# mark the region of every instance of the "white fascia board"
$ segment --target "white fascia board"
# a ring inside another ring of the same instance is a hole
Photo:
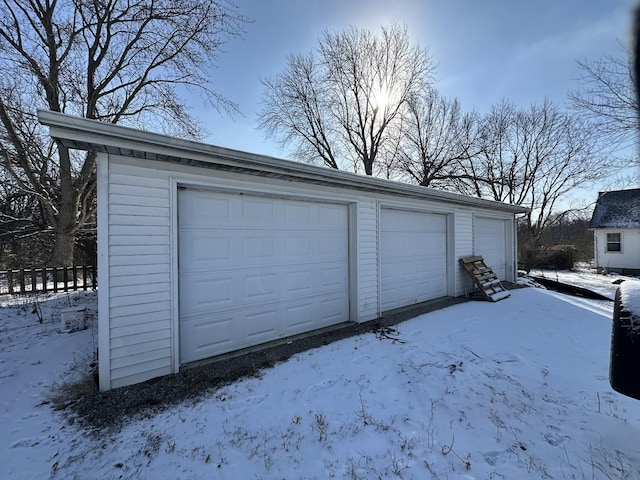
[[[142,158],[150,158],[144,153],[161,156],[153,159],[162,161],[164,157],[186,159],[216,165],[221,165],[287,175],[298,178],[325,182],[338,186],[363,189],[468,206],[475,206],[513,213],[527,213],[528,208],[409,184],[310,165],[303,163],[266,156],[140,130],[50,111],[38,110],[38,116],[40,123],[49,127],[50,135],[72,148],[104,150],[118,149],[123,151],[122,155],[127,155],[126,151],[142,153]]]

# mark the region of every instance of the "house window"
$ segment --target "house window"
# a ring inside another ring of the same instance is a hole
[[[621,233],[607,233],[607,237],[606,252],[621,252]]]

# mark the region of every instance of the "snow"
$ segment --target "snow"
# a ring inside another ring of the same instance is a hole
[[[588,289],[592,291],[614,300],[617,288],[621,282],[628,280],[637,280],[633,277],[626,276],[615,274],[595,274],[593,269],[586,267],[582,267],[571,271],[567,270],[558,270],[532,269],[530,275],[534,277],[539,276],[562,283]]]
[[[621,289],[621,302],[625,309],[634,315],[640,316],[640,281],[625,281],[620,285]]]
[[[505,291],[499,291],[488,295],[491,297],[492,301],[499,301],[507,298],[510,296],[509,292]]]
[[[466,302],[398,324],[397,339],[364,334],[296,355],[288,361],[211,392],[208,398],[128,421],[121,430],[94,435],[69,422],[45,403],[54,384],[78,377],[95,349],[95,296],[78,294],[54,297],[39,302],[44,321],[40,324],[30,305],[13,303],[0,309],[0,478],[108,479],[125,478],[220,479],[281,478],[526,479],[640,479],[640,403],[614,392],[607,383],[612,303],[570,297],[543,289],[525,288],[511,291],[511,297],[499,302]],[[73,303],[88,306],[90,329],[71,333],[58,333],[60,309]]]
[[[614,191],[602,192],[599,196],[589,226],[591,228],[609,229],[632,228],[640,228],[640,189],[627,189]]]
[[[68,440],[79,437],[78,432],[51,410],[48,404],[52,386],[76,379],[88,368],[96,343],[95,328],[72,333],[61,333],[60,313],[63,309],[75,306],[88,306],[88,318],[96,315],[96,296],[94,292],[20,297],[5,296],[0,304],[0,426],[0,479],[21,478],[27,479],[47,477],[58,453]]]
[[[631,314],[631,324],[634,331],[640,331],[640,281],[633,280],[623,282],[620,286],[620,302],[624,309]]]

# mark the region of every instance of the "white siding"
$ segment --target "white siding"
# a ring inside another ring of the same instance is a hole
[[[350,320],[361,322],[380,316],[379,253],[379,214],[381,205],[427,211],[448,215],[448,225],[453,227],[447,242],[447,269],[452,277],[447,286],[447,294],[457,296],[471,292],[471,283],[457,263],[460,257],[473,254],[473,215],[492,213],[479,207],[456,205],[413,198],[405,199],[382,193],[373,193],[234,173],[117,156],[108,156],[108,172],[102,180],[108,179],[108,186],[99,190],[109,199],[99,198],[99,205],[109,213],[99,218],[99,231],[108,233],[107,246],[100,246],[101,251],[107,258],[108,281],[100,300],[101,322],[108,324],[101,331],[108,332],[107,339],[100,339],[101,349],[106,349],[109,354],[101,353],[101,388],[112,388],[131,384],[174,372],[178,367],[177,297],[175,293],[178,280],[175,235],[177,224],[175,188],[179,185],[208,187],[223,191],[234,191],[336,202],[350,205],[349,236],[355,243],[350,250]],[[512,239],[507,246],[513,250]]]
[[[640,269],[640,229],[605,229],[594,231],[594,239],[595,259],[598,267],[615,270],[628,269]],[[607,237],[607,233],[621,233],[621,252],[606,252]]]
[[[168,178],[154,178],[154,170],[129,166],[111,161],[109,172],[108,202],[109,206],[108,245],[109,266],[110,372],[111,387],[127,385],[172,372],[171,258],[170,192]]]
[[[457,262],[459,258],[473,255],[473,218],[472,211],[466,210],[456,212],[454,221],[455,227],[454,238],[455,236],[455,253],[454,257],[456,262],[455,269],[455,296],[466,295],[472,291],[473,287],[473,283],[464,270]]]
[[[359,311],[359,321],[366,321],[378,317],[378,264],[377,260],[378,252],[378,206],[374,199],[358,202],[357,211],[357,235],[358,245],[357,249],[358,259],[357,284]]]

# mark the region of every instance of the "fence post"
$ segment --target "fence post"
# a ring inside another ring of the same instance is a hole
[[[24,293],[26,292],[25,283],[25,271],[22,267],[19,271],[19,283],[21,291],[20,293]]]
[[[97,268],[95,265],[91,267],[92,277],[92,289],[95,291],[97,287]]]
[[[58,271],[56,266],[52,267],[53,288],[53,292],[56,293],[57,293],[58,289],[58,279],[57,277]]]
[[[11,269],[10,268],[7,272],[8,280],[8,284],[9,294],[13,294],[14,293],[13,286],[13,274]]]
[[[73,283],[73,291],[77,291],[78,290],[77,277],[77,268],[75,264],[75,262],[72,267],[72,272],[73,280],[72,285]]]
[[[43,293],[47,293],[47,268],[45,267],[43,268],[42,269],[42,278],[43,286],[42,291]]]
[[[68,267],[66,266],[64,266],[60,268],[64,269],[63,270],[63,276],[64,288],[63,286],[64,292],[68,292]]]
[[[37,291],[37,272],[36,270],[32,265],[31,270],[31,293],[36,293]]]

